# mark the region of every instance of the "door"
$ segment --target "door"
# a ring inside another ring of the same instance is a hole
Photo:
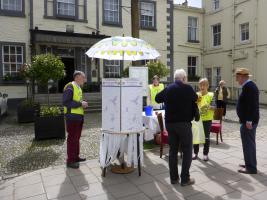
[[[65,57],[61,58],[63,63],[64,63],[65,67],[64,70],[65,68],[65,77],[63,79],[59,80],[58,85],[58,92],[63,92],[64,86],[68,83],[72,81],[73,81],[73,74],[75,70],[74,63],[74,58],[63,58]]]

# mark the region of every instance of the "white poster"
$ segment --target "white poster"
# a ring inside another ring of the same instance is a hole
[[[142,120],[142,84],[140,80],[134,79],[103,79],[102,82],[102,129],[105,130],[115,132],[131,132],[138,131],[142,130],[143,125]]]
[[[129,77],[132,78],[136,78],[141,81],[142,81],[142,94],[143,96],[147,96],[148,92],[148,68],[146,67],[141,67],[137,66],[139,67],[129,67]]]

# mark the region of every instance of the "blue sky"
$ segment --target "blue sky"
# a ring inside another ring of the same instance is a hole
[[[200,7],[201,7],[201,0],[188,0],[189,6]],[[186,0],[174,0],[174,2],[180,4],[184,2]]]

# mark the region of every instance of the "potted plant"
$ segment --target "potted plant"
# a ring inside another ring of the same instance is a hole
[[[40,109],[36,111],[35,127],[34,125],[35,131],[35,139],[37,140],[55,138],[65,139],[65,126],[64,119],[63,110],[61,107],[57,106],[51,106],[43,105],[45,106],[40,106]]]
[[[65,134],[64,117],[60,107],[56,106],[50,106],[49,97],[49,89],[48,91],[47,98],[48,102],[48,106],[41,106],[40,109],[37,109],[36,114],[34,126],[35,126],[35,139],[61,138],[65,138]],[[50,82],[59,80],[63,78],[65,74],[64,68],[64,64],[59,57],[52,54],[41,54],[33,57],[32,65],[29,69],[29,73],[32,75],[39,85],[47,87]]]

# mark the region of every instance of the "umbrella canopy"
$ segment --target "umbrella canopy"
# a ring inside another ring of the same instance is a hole
[[[133,61],[140,60],[149,60],[158,58],[160,55],[158,51],[148,43],[146,41],[136,38],[130,37],[114,36],[116,37],[112,37],[104,39],[98,42],[89,49],[86,53],[89,57],[93,58],[97,58],[109,60],[129,60]]]

